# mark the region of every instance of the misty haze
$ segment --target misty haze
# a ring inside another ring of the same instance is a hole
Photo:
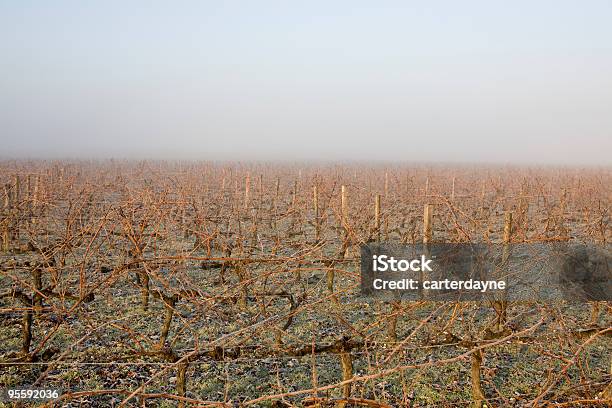
[[[422,4],[339,2],[280,3],[272,2],[182,2],[180,6],[169,3],[111,2],[76,3],[62,1],[39,5],[8,1],[0,5],[0,90],[1,157],[10,158],[168,158],[241,160],[256,159],[392,160],[401,161],[609,165],[612,148],[612,86],[611,3],[593,1],[587,5],[570,2],[524,2],[504,5],[484,2]]]

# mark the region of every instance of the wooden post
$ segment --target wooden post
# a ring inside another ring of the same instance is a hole
[[[505,214],[504,230],[503,237],[503,243],[506,244],[510,243],[511,239],[512,231],[512,212],[508,211]]]
[[[456,179],[454,176],[452,179],[451,197],[451,201],[454,201],[455,197],[455,187]]]
[[[505,214],[503,236],[502,265],[502,273],[506,273],[507,271],[506,267],[508,259],[510,255],[510,246],[513,224],[512,212],[508,211]],[[504,298],[498,301],[492,303],[497,314],[496,321],[496,331],[498,332],[502,331],[506,323],[507,315],[507,305],[508,303],[504,296]],[[502,295],[506,295],[505,290]]]
[[[260,209],[263,203],[263,174],[260,174],[259,177],[259,184],[258,188],[259,192],[258,207],[258,209]]]
[[[388,197],[388,187],[389,181],[388,172],[385,172],[385,180],[384,189],[384,193],[386,200]]]
[[[430,204],[426,204],[424,207],[424,213],[423,236],[423,243],[425,244],[430,243],[433,237],[432,221],[433,217],[433,206]]]
[[[425,257],[430,258],[430,249],[428,244],[432,242],[433,236],[433,204],[424,204],[423,225],[423,250]],[[425,271],[421,270],[418,273],[418,281],[422,282],[426,280]],[[420,286],[418,289],[419,297],[424,298],[427,290]]]
[[[297,180],[294,180],[294,185],[292,199],[292,205],[295,209],[297,202],[297,188],[298,184]]]
[[[388,241],[389,239],[389,218],[387,214],[384,219],[384,232],[385,240]]]
[[[425,192],[424,194],[426,197],[429,196],[429,187],[430,189],[429,182],[429,177],[426,177],[425,188]]]
[[[381,195],[377,193],[375,200],[375,228],[377,236],[377,238],[380,242],[380,236],[381,222],[380,218],[381,206]]]
[[[319,237],[320,233],[319,228],[319,211],[318,190],[318,186],[315,184],[313,187],[313,209],[314,213],[315,235],[315,240],[319,242]]]
[[[343,227],[346,233],[348,233],[348,224],[347,226],[348,218],[348,206],[347,189],[345,185],[341,185],[341,224]]]
[[[13,229],[12,231],[14,239],[18,241],[20,238],[20,219],[19,208],[21,199],[20,194],[21,184],[19,175],[15,175],[14,177],[13,196],[12,204],[14,220]]]
[[[244,200],[244,208],[247,209],[249,205],[250,185],[250,174],[247,172],[245,179],[245,183]]]
[[[348,251],[349,241],[349,236],[348,213],[348,203],[347,190],[346,186],[342,185],[341,190],[341,223],[343,227],[344,233],[343,246],[344,250],[343,252],[343,256],[346,257]]]
[[[257,242],[258,240],[258,218],[257,209],[253,207],[252,212],[252,236],[253,242]]]

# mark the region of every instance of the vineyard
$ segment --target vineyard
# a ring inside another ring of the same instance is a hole
[[[360,295],[360,245],[374,241],[399,243],[464,242],[511,243],[565,241],[609,246],[612,175],[609,169],[444,166],[440,165],[310,164],[94,161],[0,161],[0,387],[40,387],[61,389],[59,400],[45,402],[46,406],[315,407],[434,407],[609,406],[612,396],[612,305],[608,302],[483,302],[379,301]]]

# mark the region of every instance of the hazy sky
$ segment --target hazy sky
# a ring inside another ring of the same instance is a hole
[[[0,157],[113,157],[215,159],[376,159],[442,161],[531,162],[562,164],[612,164],[612,1],[330,1],[66,1],[0,0]]]

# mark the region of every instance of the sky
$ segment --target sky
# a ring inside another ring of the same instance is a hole
[[[446,162],[527,163],[573,165],[612,165],[612,2],[606,1],[369,1],[129,1],[61,1],[0,0],[0,158],[133,158],[219,160],[373,160]]]

